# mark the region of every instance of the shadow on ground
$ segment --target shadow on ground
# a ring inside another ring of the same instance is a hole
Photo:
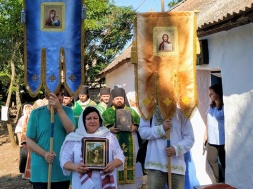
[[[0,187],[2,189],[32,189],[32,186],[30,182],[28,181],[30,180],[25,180],[21,178],[21,175],[17,176],[14,177],[10,175],[8,175],[0,177],[0,184],[1,182]]]

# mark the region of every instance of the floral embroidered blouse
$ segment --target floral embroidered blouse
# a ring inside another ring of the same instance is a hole
[[[163,120],[157,111],[153,116],[152,121],[152,125],[150,128],[150,121],[148,120],[141,119],[138,131],[139,131],[141,138],[149,140],[145,162],[145,169],[149,169],[158,170],[164,172],[168,172],[168,159],[165,148],[167,144],[166,133],[163,128]],[[176,155],[171,157],[171,172],[177,174],[185,175],[186,165],[184,159],[184,154],[189,151],[192,147],[194,143],[194,135],[191,123],[187,118],[186,119],[180,110],[178,108],[172,120],[172,125],[170,137],[170,143],[175,149]]]

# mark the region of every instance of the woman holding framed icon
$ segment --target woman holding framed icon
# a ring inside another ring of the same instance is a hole
[[[79,119],[78,126],[77,130],[67,136],[62,146],[60,156],[60,160],[61,166],[65,175],[69,175],[72,171],[72,188],[91,188],[102,189],[109,186],[116,189],[117,187],[117,170],[123,170],[125,157],[124,156],[117,139],[107,128],[103,126],[103,121],[102,117],[99,112],[95,107],[88,106],[82,113]],[[102,159],[102,163],[96,164],[98,163],[89,164],[91,157],[93,161],[95,158],[94,154],[89,152],[95,152],[96,150],[101,152],[100,157]]]

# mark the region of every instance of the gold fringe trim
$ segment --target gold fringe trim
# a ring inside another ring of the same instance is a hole
[[[196,47],[196,54],[200,54],[200,50],[201,52],[200,47],[200,43],[198,37],[196,37],[196,43],[195,41]]]
[[[61,80],[62,82],[60,83],[65,84],[66,80],[66,61],[65,54],[65,50],[62,46],[60,49],[60,61],[59,59],[60,65]],[[67,90],[69,90],[65,87],[63,87]]]
[[[133,64],[137,64],[138,60],[137,47],[137,43],[135,39],[132,43],[131,52],[131,63]]]
[[[43,86],[47,86],[46,85],[46,48],[42,48],[41,51],[41,79]],[[43,88],[45,88],[45,92],[48,93],[49,93],[49,90],[45,87]]]
[[[197,57],[198,51],[200,51],[199,42],[197,35],[197,21],[196,12],[192,11],[196,14],[193,15],[194,19],[194,24],[193,31],[194,29],[193,48],[193,80],[194,78],[193,85],[194,83],[193,90],[193,100],[188,103],[190,104],[185,103],[187,98],[188,98],[187,96],[182,99],[181,98],[180,105],[182,112],[186,118],[190,119],[193,114],[197,108],[198,104],[198,100],[197,85],[196,71]]]
[[[127,158],[126,156],[124,166],[124,170],[120,172],[123,172],[124,173],[124,177],[123,180],[119,180],[120,179],[119,172],[121,171],[117,171],[118,178],[118,184],[133,184],[137,181],[135,180],[136,178],[136,172],[135,163],[133,163],[133,166],[129,168],[128,166],[127,168]],[[133,151],[134,152],[135,152],[135,142],[133,134],[130,134],[128,139],[133,141],[132,145]],[[128,170],[133,171],[133,180],[129,180],[128,175]],[[136,158],[135,156],[135,153],[133,153],[132,157],[130,158],[133,159],[134,162]]]
[[[134,39],[132,43],[131,52],[131,63],[133,64],[137,64],[138,62],[138,58],[137,43],[136,37],[137,33],[137,18],[135,18],[134,21]]]
[[[25,85],[28,87],[26,87],[28,90],[30,96],[34,95],[33,94],[32,91],[31,91],[27,81],[28,81],[28,76],[27,71],[28,73],[27,66],[27,45],[26,30],[26,24],[24,24],[24,29],[23,33],[24,37],[24,79]],[[26,12],[26,0],[23,0],[24,11],[25,10]]]
[[[81,42],[80,46],[81,50],[81,81],[79,86],[77,90],[73,93],[72,93],[70,89],[67,85],[66,80],[66,64],[68,63],[64,62],[63,67],[63,71],[65,67],[64,76],[64,85],[65,89],[69,92],[70,95],[74,96],[78,95],[79,91],[81,87],[81,86],[85,84],[85,69],[84,54],[85,50],[84,49],[84,41],[85,31],[84,33],[85,20],[81,20]],[[85,0],[82,0],[82,4],[86,3],[85,2]]]
[[[85,65],[84,58],[84,51],[85,53],[84,46],[84,35],[85,37],[84,28],[85,26],[84,25],[85,21],[82,21],[81,28],[81,45],[80,43],[81,47],[80,46],[81,50],[81,76],[82,74],[81,78],[82,76],[81,81],[81,83],[79,87],[80,89],[81,85],[85,84],[85,70],[84,63]],[[77,95],[79,90],[76,90],[78,91],[75,91],[74,95],[73,93],[74,96]],[[86,0],[83,0],[83,5],[85,1]]]
[[[81,50],[81,81],[79,86],[77,90],[73,93],[71,91],[67,84],[66,71],[66,62],[64,58],[64,61],[62,65],[63,66],[62,70],[63,68],[64,87],[68,92],[71,96],[75,96],[78,95],[79,89],[80,91],[81,86],[85,84],[85,70],[84,63],[85,65],[84,58],[84,28],[85,20],[81,20],[81,42],[80,46]],[[82,0],[82,4],[84,4],[85,0]],[[64,56],[65,57],[65,53]]]
[[[30,96],[34,98],[37,96],[42,86],[42,80],[39,81],[41,81],[40,84],[35,92],[32,92],[32,91],[28,83],[28,73],[27,52],[27,39],[26,32],[27,28],[26,27],[26,22],[24,25],[24,32],[23,30],[24,38],[24,82],[28,91]],[[26,0],[23,0],[24,11],[25,10],[26,12]]]

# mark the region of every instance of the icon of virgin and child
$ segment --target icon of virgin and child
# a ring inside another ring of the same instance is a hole
[[[53,9],[49,11],[49,15],[47,19],[45,21],[45,26],[50,26],[48,27],[53,26],[60,26],[60,20],[59,16],[56,15],[56,10],[53,10]]]

